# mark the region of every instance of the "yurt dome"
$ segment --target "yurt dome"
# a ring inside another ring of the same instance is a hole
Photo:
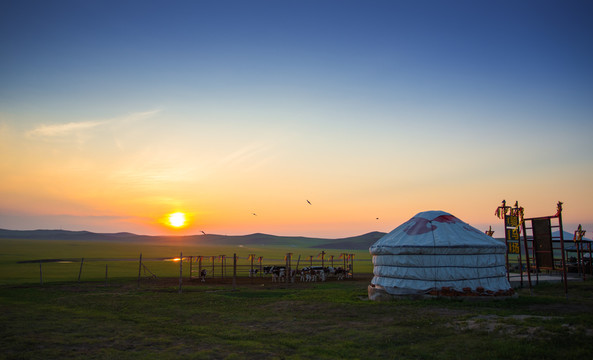
[[[507,279],[505,261],[506,247],[505,243],[485,234],[450,214],[442,211],[427,211],[419,213],[381,238],[369,248],[374,266],[374,276],[369,287],[369,298],[378,299],[383,295],[400,296],[418,295],[435,296],[511,296],[514,292]]]

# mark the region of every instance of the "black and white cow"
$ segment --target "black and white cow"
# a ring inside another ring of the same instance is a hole
[[[286,267],[284,266],[265,266],[264,269],[264,274],[271,274],[272,276],[272,281],[274,282],[278,282],[283,280],[285,276],[286,272]]]
[[[301,271],[302,271],[301,281],[310,282],[314,282],[318,280],[321,281],[325,281],[327,276],[326,277],[326,272],[327,268],[324,268],[320,266],[312,266],[308,267],[304,267]]]

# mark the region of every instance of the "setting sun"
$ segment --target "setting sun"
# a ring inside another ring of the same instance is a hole
[[[186,217],[184,213],[180,212],[174,212],[176,213],[169,214],[168,219],[169,225],[173,227],[178,228],[184,226],[186,222]]]

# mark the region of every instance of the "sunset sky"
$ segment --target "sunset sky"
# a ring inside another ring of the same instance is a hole
[[[593,1],[257,1],[15,1],[0,2],[0,229],[59,229],[148,234],[247,234],[256,232],[333,238],[358,235],[371,231],[390,231],[422,210],[444,210],[484,231],[490,224],[503,237],[501,222],[493,213],[503,199],[523,205],[527,217],[554,215],[557,201],[564,201],[564,228],[572,233],[581,222],[590,238],[593,232]],[[173,211],[187,214],[188,226],[175,230],[162,224]]]

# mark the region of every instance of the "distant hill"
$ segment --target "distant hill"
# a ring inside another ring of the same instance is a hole
[[[358,236],[339,239],[336,239],[326,243],[320,244],[319,248],[336,249],[364,250],[368,250],[369,247],[386,234],[382,232],[372,232]]]
[[[181,236],[157,236],[139,235],[127,232],[113,233],[97,233],[86,231],[48,230],[14,230],[0,229],[0,238],[7,239],[57,240],[80,241],[100,241],[142,243],[160,243],[173,240],[189,244],[202,244],[260,246],[275,246],[356,250],[365,250],[386,233],[373,232],[357,236],[337,239],[280,236],[258,233],[246,235],[232,236],[212,234]]]

